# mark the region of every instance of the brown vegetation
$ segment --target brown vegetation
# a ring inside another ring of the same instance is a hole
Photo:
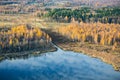
[[[120,71],[120,54],[115,54],[115,52],[111,50],[111,47],[107,46],[103,46],[102,44],[102,46],[95,44],[97,45],[93,44],[80,43],[78,42],[71,43],[67,42],[69,43],[65,42],[67,43],[57,43],[58,46],[64,50],[70,50],[71,51],[80,52],[86,55],[88,55],[95,58],[98,58],[107,63],[112,64],[112,66],[113,66],[115,70]],[[119,49],[120,51],[120,48]]]

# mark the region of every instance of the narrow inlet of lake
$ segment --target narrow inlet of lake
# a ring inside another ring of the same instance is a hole
[[[19,58],[9,60],[9,59],[4,60],[0,62],[0,80],[120,80],[120,72],[115,71],[111,65],[105,63],[98,59],[89,57],[89,56],[82,54],[70,51],[65,51],[58,48],[58,50],[54,52],[50,52],[44,53],[38,56],[32,56],[25,58]]]

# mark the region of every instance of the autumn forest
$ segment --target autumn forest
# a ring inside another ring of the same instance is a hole
[[[65,36],[70,39],[74,42],[76,41],[79,42],[87,42],[95,44],[106,45],[113,46],[113,51],[115,48],[116,47],[120,47],[120,25],[118,24],[104,24],[97,22],[99,23],[82,23],[82,21],[79,25],[79,23],[72,22],[70,25],[61,27],[58,29],[58,32],[64,36]]]
[[[49,35],[42,31],[41,30],[41,29],[37,27],[35,28],[32,27],[28,25],[21,25],[19,26],[18,26],[10,28],[2,28],[0,31],[0,53],[4,53],[17,52],[28,50],[39,48],[44,48],[46,44],[47,45],[50,41],[51,43],[51,37],[50,39]]]

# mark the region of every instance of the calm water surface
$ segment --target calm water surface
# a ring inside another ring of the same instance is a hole
[[[0,62],[0,80],[120,80],[120,72],[114,71],[114,70],[111,65],[105,63],[98,59],[94,58],[92,58],[88,56],[78,53],[70,51],[64,51],[58,48],[59,49],[55,52],[51,52],[45,53],[41,55],[34,57],[36,56],[32,56],[26,59],[23,58],[19,59],[13,59],[11,60],[7,59]]]

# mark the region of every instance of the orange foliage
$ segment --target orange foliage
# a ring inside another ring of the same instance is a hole
[[[19,26],[10,28],[6,28],[4,31],[4,29],[0,31],[0,50],[2,48],[6,48],[6,49],[10,47],[16,47],[20,46],[18,47],[25,45],[31,46],[29,45],[31,44],[32,45],[34,42],[34,45],[42,45],[40,42],[40,40],[44,40],[46,42],[51,42],[51,38],[46,33],[42,32],[40,28],[34,28],[29,26],[21,25]]]
[[[59,27],[58,32],[64,36],[66,36],[68,38],[73,40],[74,41],[86,42],[95,43],[103,45],[114,45],[114,43],[117,43],[117,45],[119,44],[120,46],[120,24],[103,24],[98,22],[96,23],[82,23],[82,21],[79,25],[79,23],[71,23],[71,24],[67,26]]]

